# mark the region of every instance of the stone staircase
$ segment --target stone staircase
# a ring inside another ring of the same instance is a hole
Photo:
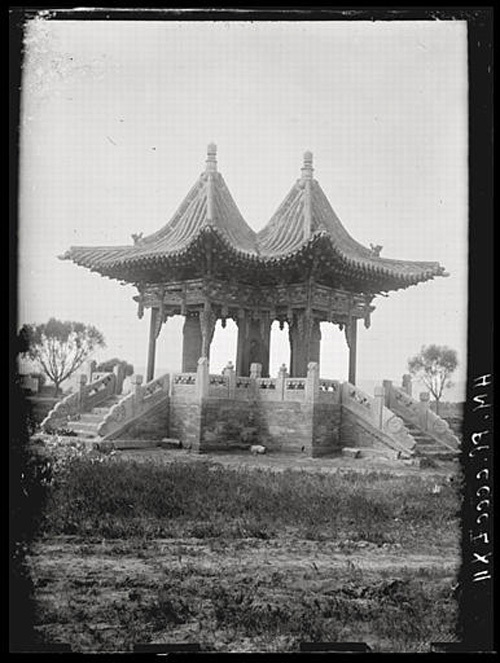
[[[90,447],[101,448],[102,442],[118,449],[118,442],[111,442],[116,438],[129,426],[143,417],[148,417],[151,411],[168,398],[170,378],[168,374],[159,377],[143,385],[141,375],[134,375],[132,392],[121,394],[121,386],[113,373],[97,374],[96,379],[87,385],[86,379],[81,379],[79,390],[71,393],[57,403],[42,422],[41,427],[44,432],[50,434],[60,432],[75,441],[83,442]],[[125,439],[119,442],[120,448],[145,447],[153,442],[138,440],[132,445]]]
[[[405,426],[408,432],[416,442],[416,446],[414,450],[416,456],[423,457],[427,456],[437,460],[450,460],[457,457],[457,453],[451,450],[432,437],[412,422],[405,421]]]
[[[66,425],[66,429],[74,432],[77,436],[72,436],[80,441],[84,441],[89,443],[93,442],[97,442],[102,439],[98,432],[99,425],[102,423],[105,417],[109,412],[111,408],[121,400],[121,396],[115,395],[111,395],[104,401],[89,411],[75,415],[73,419],[69,420]]]

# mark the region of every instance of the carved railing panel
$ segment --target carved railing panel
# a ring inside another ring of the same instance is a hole
[[[388,401],[390,409],[404,420],[412,423],[421,429],[425,433],[451,450],[456,451],[460,448],[460,442],[450,429],[448,422],[442,418],[420,402],[414,399],[401,389],[392,385],[389,387]]]
[[[80,392],[75,392],[70,394],[56,404],[41,423],[41,429],[47,432],[55,429],[60,428],[72,418],[80,412]]]
[[[223,375],[217,374],[209,374],[209,389],[208,393],[209,397],[220,398],[228,398],[229,394],[229,381],[228,377]]]
[[[88,411],[97,406],[115,393],[116,376],[112,373],[106,373],[101,377],[84,387],[84,397],[81,411]]]
[[[122,398],[119,402],[112,406],[97,429],[98,435],[104,439],[115,435],[121,430],[139,417],[145,414],[167,398],[169,394],[170,376],[166,374],[143,385],[138,386],[135,390]]]
[[[279,381],[275,378],[258,378],[255,380],[256,384],[257,397],[261,400],[268,401],[282,401],[282,381]]]
[[[254,380],[248,377],[236,376],[235,380],[234,397],[237,400],[248,400],[254,397]]]
[[[373,398],[355,386],[348,382],[342,384],[342,404],[361,416],[363,418],[371,422],[376,422],[373,406]]]
[[[327,403],[336,404],[340,403],[341,384],[338,380],[324,379],[320,378],[319,382],[318,403]]]
[[[408,432],[403,421],[400,417],[395,416],[394,412],[383,406],[382,402],[377,403],[375,398],[370,396],[358,388],[348,382],[342,384],[341,397],[342,406],[355,414],[368,424],[381,432],[385,444],[395,450],[407,454],[411,454],[417,443]]]
[[[285,378],[284,396],[284,400],[289,401],[305,401],[305,396],[306,378]]]
[[[196,381],[197,373],[177,373],[172,375],[171,394],[174,396],[183,396],[194,395],[196,391]]]
[[[56,404],[41,424],[42,429],[47,431],[59,428],[82,413],[90,410],[104,401],[115,393],[115,383],[116,379],[114,373],[102,373],[100,376],[88,385],[81,385],[78,390],[70,394]]]
[[[158,402],[164,399],[169,393],[170,377],[168,373],[162,376],[149,382],[142,386],[141,401],[145,409],[149,409],[155,405]]]

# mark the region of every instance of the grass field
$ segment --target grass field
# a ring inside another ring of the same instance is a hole
[[[454,640],[457,614],[456,579],[459,563],[459,497],[456,484],[430,474],[348,471],[328,473],[287,469],[276,471],[261,467],[230,467],[211,457],[196,461],[164,451],[162,459],[137,460],[118,454],[104,458],[75,457],[55,465],[53,475],[47,475],[46,497],[38,532],[27,558],[33,582],[36,631],[44,642],[68,642],[74,651],[130,651],[137,642],[197,642],[207,651],[298,651],[301,641],[363,641],[375,651],[402,652],[429,651],[429,642]]]

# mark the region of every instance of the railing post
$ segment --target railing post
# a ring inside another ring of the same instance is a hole
[[[93,375],[96,371],[97,367],[97,363],[95,360],[91,360],[87,362],[87,373],[88,383],[91,383],[93,379]]]
[[[280,396],[280,400],[284,400],[285,381],[288,376],[287,369],[286,365],[283,363],[279,369],[277,379],[276,390]]]
[[[200,357],[198,361],[197,367],[196,384],[196,389],[197,399],[200,401],[207,397],[209,392],[209,363],[207,357]]]
[[[143,375],[137,374],[132,376],[131,380],[134,390],[134,406],[137,411],[142,401],[142,389]]]
[[[114,393],[118,395],[122,393],[124,377],[124,368],[122,364],[116,364],[113,369],[113,372],[115,376],[115,382]]]
[[[391,403],[391,402],[392,380],[383,380],[382,385],[384,390],[385,396],[385,406],[390,409]]]
[[[428,423],[428,414],[430,406],[430,396],[429,392],[421,392],[419,395],[419,414],[420,424],[423,429],[427,431]]]
[[[318,399],[319,391],[319,366],[318,362],[309,362],[308,365],[306,381],[305,388],[305,398],[306,402],[313,402]]]
[[[376,427],[381,430],[382,428],[383,417],[383,413],[385,394],[384,388],[381,386],[375,386],[374,391],[373,414],[374,414],[375,422]]]
[[[84,409],[86,392],[85,393],[85,388],[87,384],[88,378],[87,374],[82,373],[79,377],[78,401],[78,411],[83,413]]]
[[[228,381],[228,399],[235,399],[236,380],[235,367],[230,360],[227,365],[223,370],[223,375],[227,377]]]
[[[410,374],[404,374],[402,377],[402,388],[411,398],[412,394],[412,378]]]

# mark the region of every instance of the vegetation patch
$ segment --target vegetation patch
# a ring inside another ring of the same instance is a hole
[[[42,642],[69,642],[74,652],[132,651],[134,644],[148,642],[199,642],[205,651],[298,651],[301,642],[354,640],[367,642],[374,651],[429,651],[430,641],[455,639],[457,551],[459,498],[455,487],[443,481],[439,493],[433,490],[433,482],[422,476],[397,476],[376,472],[323,474],[288,469],[278,473],[258,468],[228,468],[212,461],[156,463],[125,460],[116,454],[85,453],[77,444],[53,445],[38,462],[42,468],[43,511],[28,561],[33,580],[36,632]]]
[[[116,456],[82,457],[74,453],[54,475],[50,483],[42,530],[47,535],[91,535],[108,538],[147,537],[248,538],[269,539],[293,528],[297,537],[314,540],[362,540],[376,544],[395,543],[409,547],[417,544],[429,547],[443,544],[443,536],[457,525],[459,504],[456,489],[445,482],[437,495],[429,481],[418,476],[398,477],[376,473],[347,472],[329,475],[291,470],[276,474],[263,469],[229,469],[215,463],[197,463],[173,462],[162,466],[152,463],[125,461]],[[440,532],[439,542],[434,532]],[[456,537],[452,532],[449,542]]]

